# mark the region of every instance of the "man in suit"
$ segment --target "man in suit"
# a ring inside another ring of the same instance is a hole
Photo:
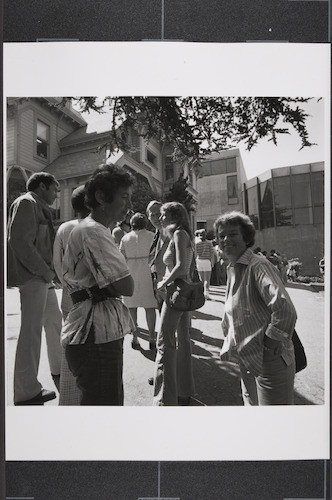
[[[154,291],[158,304],[159,311],[161,310],[163,299],[162,295],[157,290],[157,284],[164,277],[165,271],[165,265],[163,261],[163,257],[169,243],[169,238],[164,233],[159,219],[160,217],[160,211],[162,204],[160,201],[154,200],[148,204],[146,211],[149,220],[156,230],[149,254],[149,264],[151,271],[154,287]]]
[[[37,378],[40,357],[42,328],[45,328],[48,356],[51,372],[55,385],[59,388],[61,353],[60,338],[62,319],[55,292],[53,281],[56,276],[53,266],[52,252],[55,232],[53,227],[50,207],[56,199],[59,185],[54,176],[43,171],[32,175],[27,182],[27,193],[17,198],[10,207],[8,226],[8,286],[19,286],[21,306],[21,327],[17,345],[14,373],[14,405],[42,405],[46,402],[56,397],[55,392],[43,388]]]

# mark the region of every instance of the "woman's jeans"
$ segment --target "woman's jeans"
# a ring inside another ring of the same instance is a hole
[[[190,326],[191,316],[190,312],[179,311],[172,309],[164,302],[161,312],[161,323],[160,330],[157,337],[157,352],[155,368],[154,391],[153,405],[162,406],[178,405],[178,397],[187,398],[193,394],[194,390],[194,386],[191,351]],[[175,333],[177,330],[177,343]]]
[[[249,372],[240,361],[241,380],[242,394],[244,405],[257,405],[261,406],[268,405],[290,405],[294,404],[294,388],[295,362],[287,366],[280,354],[276,356],[268,353],[264,353],[263,365],[261,374],[255,377]]]
[[[69,367],[73,374],[76,378],[76,382],[82,393],[81,405],[123,405],[124,396],[123,391],[122,371],[123,367],[123,338],[111,342],[100,344],[94,344],[90,334],[85,344],[74,344],[66,346],[66,356]]]

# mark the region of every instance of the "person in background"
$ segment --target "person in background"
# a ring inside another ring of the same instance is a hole
[[[235,352],[239,360],[243,401],[245,405],[290,405],[294,403],[294,389],[295,361],[292,337],[296,320],[296,312],[291,300],[281,280],[278,270],[266,258],[254,254],[250,247],[254,245],[255,229],[249,217],[240,212],[235,211],[221,215],[215,222],[215,230],[219,244],[229,261],[228,271],[228,282],[226,294],[225,313],[222,322],[222,328],[225,338],[221,351],[221,360],[228,360],[230,355]]]
[[[206,299],[210,300],[209,290],[213,258],[214,260],[214,251],[213,246],[211,241],[206,239],[206,231],[203,229],[198,232],[198,239],[195,244],[196,250],[196,260],[197,270],[201,280],[204,286],[204,294]]]
[[[260,255],[262,256],[263,254],[260,247],[256,247],[253,251],[255,254]]]
[[[32,175],[27,182],[27,193],[17,198],[10,207],[8,226],[8,286],[19,286],[21,306],[21,327],[17,344],[14,374],[14,405],[41,405],[50,400],[55,399],[57,393],[43,388],[37,377],[40,359],[42,327],[45,329],[48,357],[52,376],[55,386],[59,389],[61,355],[60,336],[62,319],[56,296],[53,282],[56,278],[53,266],[52,252],[55,231],[53,226],[50,208],[57,196],[59,184],[53,175],[44,172],[40,172]]]
[[[128,210],[128,212],[125,217],[121,222],[116,223],[112,220],[110,227],[112,232],[112,236],[113,236],[117,245],[119,246],[121,241],[122,237],[126,234],[131,230],[130,221],[131,217],[135,214],[132,210]]]
[[[82,393],[81,405],[123,405],[124,400],[122,374],[123,366],[123,337],[134,330],[134,325],[129,311],[121,300],[121,296],[132,296],[134,289],[134,283],[124,258],[114,241],[109,228],[112,221],[123,220],[131,205],[132,188],[134,181],[132,175],[122,168],[110,164],[98,168],[85,185],[85,203],[92,211],[83,221],[74,228],[70,234],[63,261],[63,281],[69,290],[73,304],[64,324],[62,332],[62,344],[65,348],[68,365],[73,374]]]
[[[157,283],[161,281],[164,276],[166,268],[163,259],[164,254],[169,244],[169,238],[162,227],[160,219],[160,212],[162,204],[160,201],[152,200],[148,205],[146,211],[147,216],[150,222],[155,227],[155,233],[149,252],[149,257],[148,262],[152,277],[154,293],[158,304],[159,313],[163,305],[164,295],[157,290]]]
[[[60,225],[56,234],[53,249],[53,261],[55,270],[63,288],[61,303],[61,308],[64,321],[73,305],[68,291],[63,280],[62,271],[62,263],[64,254],[71,231],[75,227],[91,212],[85,205],[85,195],[84,184],[73,190],[71,202],[76,218]],[[75,405],[79,405],[81,398],[81,392],[77,386],[76,381],[68,366],[65,355],[65,349],[62,348],[61,370],[60,379],[60,390],[59,405],[64,406]]]
[[[212,240],[213,247],[214,253],[214,258],[212,262],[212,268],[210,281],[210,285],[217,286],[223,285],[222,280],[222,272],[220,262],[221,257],[221,253],[216,241],[217,240]]]
[[[134,281],[134,294],[130,297],[124,297],[124,303],[129,309],[137,329],[133,333],[132,348],[138,349],[141,347],[137,338],[138,334],[137,317],[137,308],[142,306],[145,310],[146,318],[149,334],[149,346],[150,350],[155,349],[156,345],[155,334],[156,314],[157,302],[154,293],[150,270],[148,263],[149,252],[154,236],[154,234],[146,229],[147,223],[147,219],[145,215],[140,213],[135,213],[130,220],[132,231],[124,235],[120,243],[120,250],[123,254],[125,258]]]
[[[85,195],[84,184],[75,189],[72,193],[71,201],[72,207],[75,213],[75,219],[67,221],[60,225],[56,233],[53,248],[53,262],[55,271],[63,287],[61,307],[64,320],[72,306],[72,303],[68,292],[64,285],[62,273],[62,261],[69,236],[73,228],[77,226],[91,211],[85,206]]]
[[[189,405],[194,389],[191,349],[190,330],[190,312],[176,310],[170,307],[166,297],[169,292],[168,285],[172,284],[176,278],[190,279],[190,270],[193,257],[193,236],[190,228],[188,215],[184,206],[176,202],[170,202],[162,205],[160,218],[162,226],[168,234],[170,240],[163,258],[166,269],[163,279],[158,283],[157,288],[164,296],[165,300],[162,307],[160,327],[157,338],[157,354],[155,363],[154,394],[153,404],[157,406],[184,405]]]
[[[284,284],[288,283],[287,282],[287,274],[288,264],[288,260],[285,254],[280,255],[281,259],[280,268],[281,278]]]

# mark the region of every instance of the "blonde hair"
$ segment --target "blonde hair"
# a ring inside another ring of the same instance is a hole
[[[191,240],[193,238],[193,234],[190,226],[188,213],[185,207],[181,203],[177,202],[166,202],[161,207],[161,212],[168,212],[172,220],[171,224],[168,225],[166,229],[168,233],[172,236],[176,230],[181,229],[185,230],[188,234]]]

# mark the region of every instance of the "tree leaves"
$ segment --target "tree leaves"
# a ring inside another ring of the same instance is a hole
[[[311,98],[269,97],[114,97],[108,97],[101,100],[96,97],[80,97],[72,98],[80,107],[83,112],[93,110],[99,113],[109,110],[112,116],[109,146],[114,150],[122,149],[126,151],[131,147],[125,139],[126,134],[119,133],[119,128],[126,133],[131,126],[147,141],[153,138],[173,146],[175,160],[187,159],[195,161],[202,159],[213,152],[219,152],[244,142],[248,150],[255,146],[261,139],[266,138],[277,145],[279,135],[288,134],[293,127],[300,139],[301,149],[313,145],[309,139],[306,123],[308,115],[300,106]]]

